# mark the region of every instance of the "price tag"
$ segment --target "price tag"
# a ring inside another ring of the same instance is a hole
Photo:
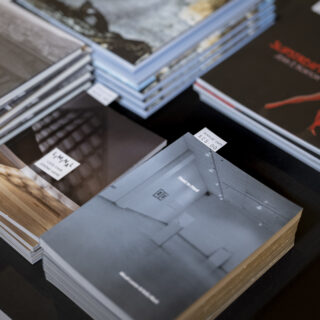
[[[79,166],[81,164],[70,157],[59,149],[55,148],[35,163],[35,166],[43,171],[53,178],[58,181],[64,177]]]
[[[195,135],[196,138],[203,143],[208,147],[215,152],[216,152],[225,145],[228,143],[216,135],[208,129],[206,128],[204,128],[196,134]]]
[[[312,11],[320,15],[320,1],[319,1],[315,3],[312,7]]]
[[[119,95],[109,89],[103,85],[99,83],[97,83],[87,90],[87,93],[102,104],[102,105],[107,106],[117,99]]]

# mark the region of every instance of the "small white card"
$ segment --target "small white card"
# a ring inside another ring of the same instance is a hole
[[[208,129],[206,128],[204,128],[196,134],[194,135],[197,139],[203,143],[208,147],[215,152],[216,152],[220,149],[225,145],[228,143],[222,139]]]
[[[320,1],[319,1],[315,3],[312,7],[312,11],[320,15]]]
[[[69,156],[57,148],[55,148],[35,163],[35,167],[36,166],[43,171],[53,178],[58,181],[60,180],[80,165],[80,163],[73,159]]]
[[[87,93],[102,104],[102,105],[107,106],[116,100],[119,96],[114,92],[103,85],[99,83],[97,83],[87,90]]]

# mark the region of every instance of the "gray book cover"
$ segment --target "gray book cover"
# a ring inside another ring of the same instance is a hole
[[[119,179],[61,223],[45,234],[42,239],[43,244],[49,255],[52,253],[71,268],[67,271],[75,273],[95,288],[94,292],[105,297],[111,310],[121,309],[128,319],[174,319],[209,290],[269,239],[301,211],[299,207],[254,179],[206,146],[190,134],[186,134],[154,157]]]
[[[41,19],[12,3],[8,1],[1,1],[0,6],[0,98],[7,94],[29,80],[82,47],[83,43],[45,22]]]

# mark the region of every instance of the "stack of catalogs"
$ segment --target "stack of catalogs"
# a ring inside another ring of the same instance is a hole
[[[151,156],[165,146],[165,140],[124,117],[111,109],[102,105],[86,93],[82,93],[32,125],[0,147],[0,236],[29,261],[33,263],[41,258],[42,251],[39,245],[39,237],[91,198],[97,194],[119,176],[140,162]]]
[[[200,319],[214,318],[266,271],[293,246],[296,230],[302,209],[236,167],[190,134],[186,134],[167,148],[119,179],[43,236],[41,242],[44,252],[43,264],[46,278],[56,286],[95,319]]]
[[[3,143],[26,128],[49,112],[55,109],[78,93],[88,88],[92,80],[92,72],[90,50],[82,42],[57,28],[50,25],[33,14],[27,12],[17,5],[6,0],[0,2],[0,143]]]
[[[74,3],[62,0],[45,1],[41,0],[17,0],[17,2],[51,22],[79,37],[93,48],[97,80],[116,92],[120,96],[119,103],[145,119],[193,83],[195,79],[241,48],[274,23],[274,0],[208,0],[134,1],[128,0],[116,1],[108,0],[104,1],[94,0]]]
[[[320,39],[320,2],[313,0],[306,1],[291,1],[290,5],[279,16],[277,24],[236,54],[196,81],[194,88],[204,102],[228,116],[260,136],[276,145],[318,171],[320,171],[320,74],[319,46],[308,39]],[[252,61],[248,62],[252,57]]]

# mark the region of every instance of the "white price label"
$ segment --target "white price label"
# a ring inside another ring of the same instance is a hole
[[[315,3],[312,7],[312,11],[320,15],[320,1],[319,1]]]
[[[87,93],[95,99],[105,106],[107,106],[113,102],[118,98],[118,94],[117,94],[103,85],[99,83],[97,83],[87,90]]]
[[[206,128],[204,128],[196,134],[195,135],[196,138],[203,143],[208,147],[215,152],[222,148],[223,146],[227,144],[228,143],[215,134],[208,129]]]
[[[64,177],[79,166],[81,164],[70,157],[59,149],[55,148],[35,163],[35,166],[43,171],[53,178],[58,181]]]

